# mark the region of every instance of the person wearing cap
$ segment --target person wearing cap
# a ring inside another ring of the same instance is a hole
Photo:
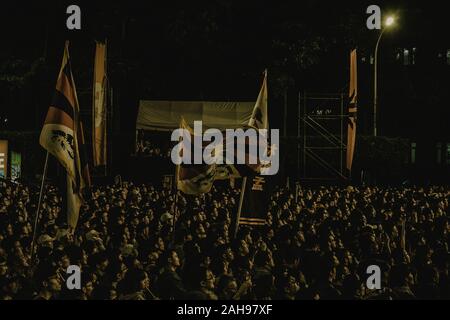
[[[53,248],[53,244],[54,238],[53,238],[47,234],[44,234],[39,237],[38,242],[41,246],[46,247]]]
[[[168,212],[166,212],[161,216],[160,220],[163,225],[170,224],[172,224],[173,215]]]
[[[86,239],[87,241],[91,241],[95,243],[99,250],[104,251],[105,249],[103,242],[98,231],[94,229],[91,229],[86,235]]]

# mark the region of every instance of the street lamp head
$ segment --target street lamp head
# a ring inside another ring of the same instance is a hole
[[[395,23],[395,18],[393,16],[389,16],[386,20],[385,23],[386,27],[390,27],[391,26]]]

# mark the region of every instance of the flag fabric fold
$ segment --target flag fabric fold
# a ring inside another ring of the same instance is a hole
[[[176,169],[176,184],[178,189],[187,194],[195,195],[209,192],[211,189],[215,179],[216,167],[215,163],[211,165],[205,164],[179,164]],[[181,139],[188,139],[188,141],[183,140],[183,146],[191,145],[192,147],[194,139],[194,132],[182,117],[180,123],[180,129],[186,130],[190,133]],[[191,156],[193,150],[191,150]]]
[[[210,191],[215,180],[225,180],[248,176],[252,176],[261,171],[261,164],[258,160],[256,164],[249,161],[250,157],[249,151],[251,144],[259,142],[253,142],[246,138],[245,140],[237,143],[226,139],[226,135],[222,131],[224,138],[221,145],[223,164],[181,164],[177,166],[176,173],[177,189],[189,194],[197,194],[206,193]],[[253,110],[252,115],[247,126],[243,128],[268,129],[267,102],[267,70],[264,75],[263,83]],[[236,150],[239,143],[244,143],[245,147],[244,164],[237,164],[236,158],[237,154]],[[188,139],[189,143],[194,140],[194,131],[189,126],[183,118],[180,120],[180,129],[185,129],[190,133],[190,137],[183,137],[183,139]],[[235,148],[234,157],[234,164],[226,164],[226,150],[229,148]],[[203,152],[203,146],[201,151]]]
[[[264,77],[262,85],[250,119],[249,122],[249,126],[253,126],[257,129],[269,129],[268,114],[268,100],[267,77],[267,69],[264,72]]]

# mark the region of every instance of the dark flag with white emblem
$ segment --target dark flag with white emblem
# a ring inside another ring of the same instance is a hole
[[[75,85],[72,75],[67,41],[65,45],[62,63],[56,85],[56,90],[51,104],[48,110],[40,136],[40,144],[51,154],[56,157],[59,163],[65,168],[67,175],[67,203],[68,225],[74,229],[77,224],[79,212],[82,201],[82,190],[86,187],[90,185],[90,179],[86,154],[84,148],[84,139],[82,127],[79,117],[79,108]]]
[[[240,225],[265,225],[267,212],[267,201],[269,194],[269,180],[273,176],[253,174],[250,175],[244,180],[241,192],[241,198],[239,208],[238,217]],[[257,129],[268,129],[268,108],[267,71],[265,69],[263,83],[260,90],[249,124]]]
[[[252,177],[248,177],[245,182],[244,195],[245,195],[242,200],[241,211],[239,219],[239,224],[244,225],[249,225],[253,226],[258,225],[265,225],[266,222],[267,208],[269,196],[269,180],[272,176],[263,176],[257,175]]]

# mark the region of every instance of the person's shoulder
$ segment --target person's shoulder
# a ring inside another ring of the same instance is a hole
[[[206,294],[198,290],[192,290],[194,291],[187,292],[185,298],[188,300],[208,300],[208,298]]]
[[[163,270],[159,277],[159,279],[163,280],[174,279],[179,280],[180,278],[180,277],[177,273],[177,272],[170,270],[164,269],[166,270]]]
[[[362,297],[360,297],[364,300],[392,300],[392,293],[390,289],[386,288],[383,288],[379,290],[371,290],[368,292]]]
[[[416,299],[416,297],[412,291],[407,287],[397,287],[392,290],[394,300],[407,300]]]
[[[138,292],[126,295],[123,295],[119,296],[119,300],[146,300],[145,295],[141,292],[140,291]]]

